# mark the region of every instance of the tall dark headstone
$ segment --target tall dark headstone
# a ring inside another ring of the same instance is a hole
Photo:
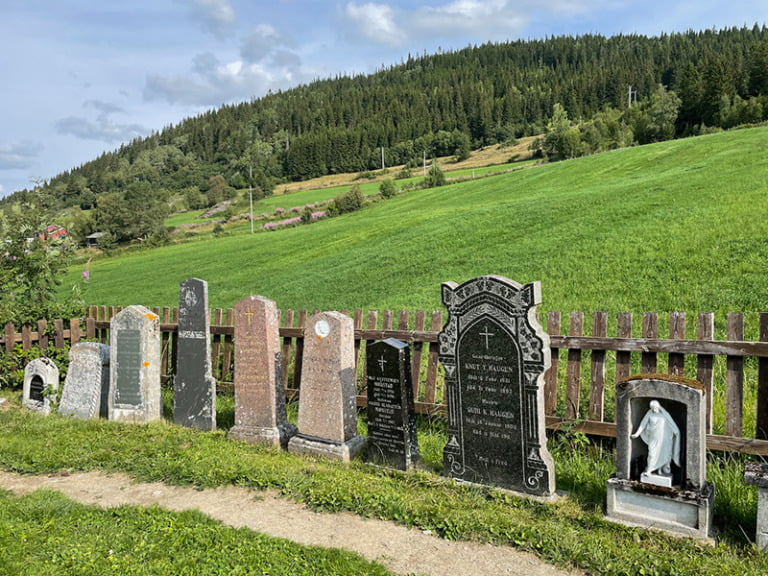
[[[110,420],[133,422],[146,422],[160,419],[162,415],[161,380],[160,375],[160,333],[158,316],[143,306],[134,305],[124,309],[113,318],[110,325],[110,393],[108,407]]]
[[[53,361],[45,356],[31,361],[25,366],[23,385],[23,397],[22,404],[28,409],[46,414],[50,413],[51,407],[51,399],[47,391],[56,392],[59,387],[59,369]]]
[[[414,399],[411,378],[410,350],[407,344],[395,339],[388,339],[366,346],[368,437],[368,458],[376,463],[403,470],[409,470],[418,458],[418,446],[416,433]]]
[[[234,307],[235,381],[235,426],[229,430],[228,436],[236,440],[287,448],[288,441],[296,432],[295,426],[287,421],[285,392],[281,375],[281,361],[279,327],[280,314],[275,302],[260,296],[252,296],[237,302]]]
[[[180,283],[177,358],[177,365],[173,388],[174,394],[174,423],[203,430],[214,430],[216,426],[216,382],[212,375],[211,362],[210,323],[208,307],[208,293],[207,282],[193,278]]]
[[[110,349],[108,345],[92,342],[80,342],[71,347],[69,354],[69,365],[58,410],[60,414],[85,420],[99,417],[108,418],[108,401],[110,389],[110,375],[109,371],[110,357]]]
[[[497,276],[483,276],[462,284],[444,283],[442,297],[450,315],[439,337],[440,359],[445,368],[449,424],[449,440],[444,450],[444,474],[463,481],[494,485],[536,495],[552,495],[555,487],[553,461],[547,449],[543,400],[543,376],[550,364],[549,338],[536,320],[535,309],[541,300],[539,283],[521,285],[509,279]]]

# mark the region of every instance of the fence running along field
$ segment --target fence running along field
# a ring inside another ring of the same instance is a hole
[[[545,375],[544,400],[548,428],[566,427],[595,436],[615,437],[613,384],[636,374],[666,373],[696,379],[706,387],[708,445],[710,449],[768,455],[768,313],[759,314],[758,341],[745,341],[745,314],[727,314],[726,339],[715,340],[715,316],[711,313],[699,313],[690,327],[685,314],[619,313],[610,327],[608,313],[594,313],[589,331],[583,312],[569,313],[566,331],[561,313],[551,311],[543,324],[550,337],[553,364]],[[365,406],[365,344],[391,337],[411,344],[412,376],[418,414],[445,415],[442,372],[438,362],[437,336],[444,323],[443,311],[356,311],[347,314],[354,318],[358,382],[358,406]],[[52,328],[43,320],[36,327],[24,326],[18,333],[12,323],[5,326],[0,345],[10,354],[18,344],[26,351],[33,346],[63,348],[84,339],[109,343],[109,320],[122,309],[118,307],[90,307],[84,320],[54,321]],[[284,384],[289,397],[295,397],[300,389],[304,324],[313,312],[284,310],[280,329]],[[234,366],[233,309],[215,309],[211,311],[212,369],[221,390],[231,390]],[[162,342],[162,374],[166,381],[172,377],[176,361],[178,308],[153,308],[160,319]],[[660,337],[660,318],[668,319],[667,337]]]

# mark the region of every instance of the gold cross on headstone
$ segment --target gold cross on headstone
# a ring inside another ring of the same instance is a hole
[[[251,320],[254,313],[253,311],[249,309],[248,311],[244,313],[248,318],[248,325],[251,325]]]

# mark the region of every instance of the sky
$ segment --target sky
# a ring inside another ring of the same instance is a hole
[[[549,36],[591,34],[641,34],[651,36],[667,33],[768,24],[767,0],[353,0],[0,0],[0,196],[43,182],[121,145],[226,103],[238,103],[323,78],[368,73],[400,63],[409,57],[486,43],[545,38]]]

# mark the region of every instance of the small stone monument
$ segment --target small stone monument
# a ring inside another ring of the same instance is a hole
[[[287,448],[289,439],[296,433],[296,427],[287,421],[285,393],[281,373],[281,362],[279,328],[280,315],[276,303],[261,296],[245,298],[235,304],[234,334],[235,356],[234,382],[235,386],[235,426],[228,432],[229,437],[238,440]]]
[[[368,435],[368,459],[376,463],[402,470],[409,470],[419,457],[416,431],[414,399],[411,377],[410,349],[407,344],[395,339],[387,339],[380,342],[367,345],[366,350]]]
[[[439,336],[440,360],[445,369],[447,402],[449,414],[448,443],[444,450],[444,474],[462,481],[493,485],[537,496],[552,496],[555,488],[553,460],[547,449],[543,397],[543,375],[550,365],[549,338],[536,319],[535,308],[541,301],[539,282],[521,285],[509,279],[497,276],[483,276],[462,284],[444,283],[442,297],[450,315]]]
[[[193,278],[180,283],[177,358],[177,367],[173,385],[174,399],[174,423],[203,430],[216,430],[216,382],[212,375],[211,360],[210,325],[208,306],[208,291],[207,282]]]
[[[81,342],[72,346],[69,353],[69,365],[58,410],[60,415],[71,416],[80,419],[88,419],[108,416],[108,401],[110,389],[110,376],[109,372],[110,356],[110,349],[108,345],[92,342]]]
[[[768,549],[768,464],[755,462],[750,462],[745,465],[744,479],[746,484],[750,485],[754,485],[758,487],[758,505],[757,512],[756,543],[759,549],[764,551]]]
[[[696,381],[671,376],[654,374],[635,377],[620,383],[616,386],[617,472],[607,483],[607,519],[628,525],[661,529],[675,534],[707,539],[711,524],[714,498],[714,486],[706,481],[706,448],[704,387]]]
[[[338,312],[324,312],[313,315],[308,321],[305,329],[298,426],[299,433],[289,440],[288,452],[317,455],[348,461],[356,456],[365,445],[365,438],[356,434],[357,425],[356,410],[356,378],[354,356],[354,326],[353,319]]]
[[[160,333],[158,316],[143,306],[134,305],[124,309],[113,318],[110,325],[110,391],[108,407],[110,420],[133,422],[147,422],[161,419],[162,415],[161,380],[160,375]]]
[[[44,357],[40,357],[29,362],[25,367],[23,385],[23,396],[22,403],[25,408],[45,414],[49,414],[51,410],[51,399],[47,391],[57,393],[59,386],[59,369],[51,359]]]

